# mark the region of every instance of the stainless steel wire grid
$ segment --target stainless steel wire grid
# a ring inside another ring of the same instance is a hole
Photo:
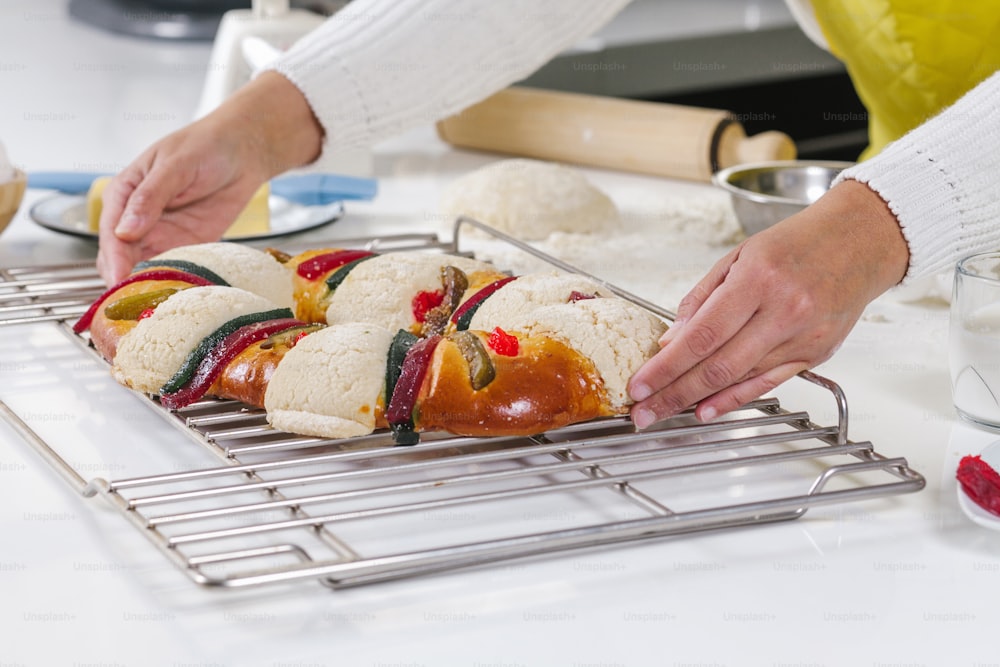
[[[396,447],[386,432],[344,440],[324,440],[271,430],[262,411],[231,401],[205,400],[178,411],[164,410],[153,397],[144,397],[151,411],[187,437],[180,439],[212,453],[218,463],[121,479],[88,478],[7,404],[0,401],[0,414],[75,489],[86,497],[102,496],[176,566],[199,585],[241,587],[309,579],[338,588],[570,550],[710,530],[798,519],[811,507],[913,492],[924,487],[924,478],[900,458],[885,458],[869,443],[848,440],[848,407],[843,392],[834,382],[808,372],[797,379],[827,393],[836,408],[837,422],[826,427],[813,423],[808,413],[786,409],[775,397],[756,400],[715,423],[699,423],[689,411],[640,433],[624,418],[596,420],[528,437],[469,438],[428,433],[417,447]],[[92,266],[70,265],[0,270],[0,326],[52,320],[86,354],[96,355],[86,339],[74,335],[69,326],[102,289]],[[449,244],[430,234],[340,241],[337,245],[459,252],[463,228],[482,224],[462,218]],[[496,237],[565,270],[575,270],[514,239],[482,227]],[[673,314],[609,285],[666,318]]]

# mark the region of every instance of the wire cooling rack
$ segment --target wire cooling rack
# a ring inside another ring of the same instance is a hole
[[[386,432],[341,441],[302,437],[270,429],[263,412],[232,401],[205,400],[178,411],[165,410],[154,397],[143,397],[150,410],[185,436],[179,440],[212,453],[215,463],[122,478],[88,477],[6,403],[0,402],[0,414],[72,487],[86,497],[102,497],[145,536],[155,548],[199,585],[233,588],[309,579],[337,588],[603,545],[801,518],[811,507],[913,492],[924,487],[924,479],[901,458],[885,458],[869,443],[849,440],[846,396],[834,382],[806,371],[797,380],[826,393],[836,409],[836,423],[824,426],[814,423],[807,412],[786,409],[776,398],[757,399],[715,423],[699,423],[689,411],[639,433],[625,417],[596,420],[528,437],[467,438],[430,433],[415,447],[396,447]],[[71,324],[102,289],[92,266],[80,264],[0,270],[0,326],[52,321],[86,355],[96,355],[86,339],[72,334]],[[563,270],[576,270],[476,221],[460,219],[450,244],[430,234],[337,241],[342,247],[459,252],[463,228],[476,226]],[[673,314],[610,285],[611,289],[669,319]]]

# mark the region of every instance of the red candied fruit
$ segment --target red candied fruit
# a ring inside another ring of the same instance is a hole
[[[584,293],[574,290],[569,294],[569,302],[575,302],[583,300],[588,300],[596,298],[595,294]]]
[[[498,355],[505,356],[517,356],[519,349],[519,343],[516,337],[506,332],[499,327],[495,327],[489,335],[488,340],[489,347],[495,351]]]
[[[305,337],[310,333],[307,331],[302,331],[295,335],[291,342],[291,347],[293,347]]]
[[[439,290],[435,291],[422,291],[417,293],[413,298],[411,303],[413,315],[416,322],[421,323],[425,322],[427,313],[432,309],[442,304],[445,296],[444,290]]]
[[[153,308],[145,308],[140,314],[138,318],[139,320],[145,319],[153,315],[154,311],[155,312]]]
[[[978,456],[967,455],[962,458],[957,469],[956,477],[964,492],[979,506],[993,514],[1000,516],[1000,474]]]

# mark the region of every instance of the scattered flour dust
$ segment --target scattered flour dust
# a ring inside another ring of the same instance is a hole
[[[683,194],[647,187],[626,186],[616,188],[613,198],[618,206],[625,231],[660,238],[665,241],[677,244],[733,245],[743,239],[743,233],[726,194],[717,190],[690,191]]]
[[[584,233],[554,232],[544,239],[530,244],[540,250],[599,278],[672,310],[713,264],[744,237],[725,194],[711,189],[692,188],[682,194],[644,185],[638,186],[619,183],[617,187],[606,189],[620,211],[621,226],[617,229]],[[488,259],[506,270],[523,273],[551,268],[534,258],[501,242],[480,239],[478,235],[470,236],[472,249],[480,259]]]

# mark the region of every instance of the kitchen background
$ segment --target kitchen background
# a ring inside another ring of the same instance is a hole
[[[777,128],[793,137],[803,158],[853,160],[866,144],[866,114],[839,62],[804,36],[782,0],[636,0],[606,27],[568,53],[550,62],[522,83],[530,86],[732,110],[750,135]],[[250,6],[249,0],[68,0],[68,11],[76,20],[109,31],[161,41],[207,41],[214,36],[222,11]],[[292,0],[292,6],[327,15],[347,5],[344,0]]]
[[[102,502],[74,495],[4,423],[0,433],[0,665],[201,665],[519,666],[758,665],[762,667],[936,665],[975,667],[997,663],[991,637],[999,620],[992,594],[1000,575],[998,534],[970,523],[957,508],[953,473],[959,457],[996,438],[957,422],[950,402],[946,353],[947,307],[931,293],[915,303],[887,297],[874,304],[824,372],[842,384],[851,402],[851,437],[871,441],[887,456],[903,456],[929,480],[920,494],[813,510],[801,521],[636,544],[333,592],[311,583],[262,590],[208,591],[194,587]],[[204,33],[228,3],[191,0],[8,0],[0,5],[0,136],[15,164],[31,170],[117,171],[151,142],[189,121],[200,100],[212,43],[203,39],[178,39],[196,22]],[[839,64],[802,35],[781,0],[637,0],[611,25],[533,75],[526,83],[562,89],[730,108],[750,132],[779,128],[795,137],[803,156],[854,158],[863,144],[864,115]],[[144,432],[152,444],[170,439],[145,412],[101,413],[123,401],[107,374],[50,346],[54,337],[32,333],[0,336],[0,394],[82,447],[76,423],[101,433]],[[448,181],[490,159],[450,149],[422,128],[373,148],[380,199],[350,207],[346,218],[325,230],[332,238],[378,229],[444,228],[434,214],[435,197]],[[0,239],[0,266],[94,259],[95,244],[39,229],[26,215],[41,194],[30,191],[24,207]],[[658,212],[713,214],[720,197],[709,186],[589,170],[587,175],[618,198],[654,202]],[[678,248],[644,247],[628,269],[637,278],[674,266],[680,291],[726,248],[678,228]],[[826,424],[833,412],[824,400],[814,404],[792,388],[787,398]],[[38,367],[72,375],[72,383],[37,372]],[[113,30],[167,33],[166,37],[134,37]]]

